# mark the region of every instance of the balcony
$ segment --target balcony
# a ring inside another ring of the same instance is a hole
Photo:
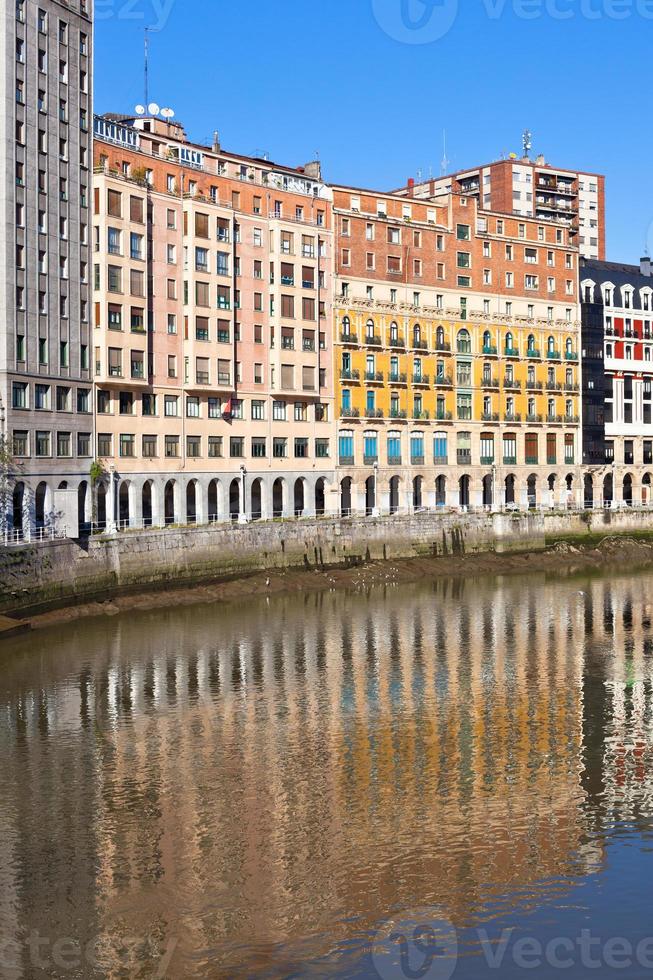
[[[397,409],[391,408],[389,416],[391,419],[402,420],[407,420],[407,411],[404,409]]]
[[[552,424],[561,424],[563,420],[562,415],[556,414],[547,414],[546,419],[547,423]]]
[[[564,418],[564,422],[568,424],[577,424],[580,420],[579,415],[569,414],[565,414]]]
[[[435,346],[435,351],[438,352],[451,353],[451,344],[444,341],[440,342],[436,341]]]
[[[498,350],[496,346],[492,345],[484,345],[482,349],[483,355],[488,356],[497,356]]]
[[[493,466],[495,462],[495,456],[480,456],[480,464],[483,466]]]
[[[557,350],[549,350],[546,355],[548,360],[562,360],[561,352]]]
[[[402,459],[401,455],[388,455],[388,466],[402,466]]]
[[[575,393],[579,392],[580,388],[579,384],[575,383],[565,383],[563,387],[565,392]]]
[[[576,362],[578,361],[578,353],[576,352],[565,352],[565,358],[567,361]]]
[[[533,456],[525,455],[525,464],[529,466],[538,466],[538,459],[537,455]]]
[[[547,391],[562,391],[562,384],[556,381],[548,379],[545,386]]]
[[[388,381],[392,384],[400,384],[405,385],[407,382],[407,374],[404,372],[390,372],[388,376]]]
[[[519,352],[518,348],[510,347],[506,347],[504,350],[504,356],[510,358],[519,358]]]
[[[521,382],[513,378],[509,378],[505,377],[504,380],[503,385],[505,389],[514,390],[521,390]]]
[[[440,410],[436,410],[433,418],[437,421],[453,421],[453,416],[451,411]]]
[[[389,343],[390,348],[397,349],[405,349],[405,341],[404,337],[398,337],[392,338],[391,336]]]
[[[340,414],[342,418],[360,418],[360,412],[358,408],[348,407],[342,406],[341,409]]]
[[[364,465],[368,466],[373,465],[378,462],[378,453],[374,453],[376,454],[364,455]]]
[[[543,383],[540,381],[526,381],[526,390],[533,391],[543,391]]]
[[[384,410],[379,408],[375,408],[373,409],[366,409],[365,414],[365,418],[369,420],[375,420],[384,418]]]
[[[465,466],[471,466],[471,450],[461,449],[457,449],[457,461],[458,465]]]
[[[444,455],[445,456],[439,455],[434,455],[433,460],[433,464],[437,466],[448,465],[448,456]]]
[[[351,382],[360,380],[360,373],[358,369],[349,370],[341,369],[340,376],[341,381],[347,381]]]
[[[547,465],[552,466],[558,465],[557,464],[557,460],[555,455],[547,455]]]
[[[541,359],[541,353],[537,348],[529,348],[526,353],[527,358],[537,359]]]
[[[481,420],[484,422],[499,422],[499,414],[491,412],[481,412]]]
[[[428,350],[428,345],[426,341],[421,339],[413,339],[412,348],[418,350]]]
[[[381,337],[377,335],[370,335],[365,337],[364,343],[369,346],[381,346]]]
[[[437,374],[434,379],[434,383],[436,387],[447,387],[449,388],[453,386],[453,379],[451,375],[447,375]]]
[[[411,455],[411,465],[416,466],[424,466],[425,458],[423,455]]]
[[[481,383],[482,387],[486,388],[499,389],[499,379],[496,377],[483,377]]]
[[[512,423],[517,422],[521,422],[522,418],[521,413],[506,412],[504,416],[504,421]]]
[[[503,460],[503,465],[508,466],[514,466],[517,464],[517,460],[516,456],[512,456],[504,455]]]
[[[342,454],[339,458],[339,465],[344,466],[354,466],[354,456],[342,456]]]
[[[428,421],[430,418],[430,414],[428,411],[420,410],[414,410],[412,416],[415,421]]]
[[[528,413],[526,416],[526,421],[529,423],[542,423],[544,417],[540,414]]]
[[[350,333],[341,332],[340,337],[341,343],[345,344],[358,345],[358,338],[356,334],[350,332]]]
[[[417,386],[428,387],[430,384],[430,375],[426,374],[414,374],[412,378],[412,385]]]
[[[366,371],[364,376],[364,380],[369,383],[382,383],[384,379],[384,375],[382,371]]]

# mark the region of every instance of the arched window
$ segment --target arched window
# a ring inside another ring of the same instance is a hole
[[[573,383],[573,373],[572,369],[567,369],[566,372],[565,376],[566,384],[568,385],[572,385]]]
[[[506,351],[510,351],[514,349],[514,340],[512,332],[507,332],[505,339],[505,345]]]
[[[390,340],[392,344],[396,344],[398,340],[398,327],[397,322],[393,321],[390,326]]]
[[[421,328],[420,324],[415,324],[413,328],[413,340],[414,346],[418,346],[421,342],[422,337],[421,336]]]
[[[492,336],[490,332],[486,330],[483,334],[483,350],[486,354],[494,352],[492,342]]]
[[[446,432],[434,432],[434,465],[446,465],[448,461],[448,436]]]
[[[424,461],[424,434],[420,431],[415,431],[411,433],[410,439],[411,461],[412,465],[423,465]]]
[[[372,464],[378,460],[378,433],[374,430],[367,430],[364,434],[364,463],[368,465]]]
[[[349,316],[344,316],[342,322],[342,333],[344,337],[350,336],[351,331],[351,322]]]
[[[535,352],[535,336],[531,334],[528,338],[527,345],[527,349],[529,353]]]
[[[457,338],[457,349],[459,353],[471,353],[471,340],[469,331],[465,329],[461,329],[458,333]]]
[[[573,404],[571,400],[566,400],[565,407],[566,415],[569,420],[572,416],[573,412]]]
[[[401,465],[401,433],[398,431],[389,431],[387,438],[387,446],[388,466]]]
[[[551,354],[555,352],[555,340],[553,336],[549,336],[547,342],[547,351]]]
[[[341,430],[339,436],[339,456],[341,465],[352,465],[354,458],[354,435],[353,430]]]
[[[445,337],[444,329],[441,325],[437,327],[436,334],[436,346],[438,350],[444,349]]]
[[[568,336],[565,343],[565,349],[567,354],[571,354],[573,351],[573,346],[572,339]]]
[[[375,329],[375,325],[373,319],[369,318],[366,323],[366,337],[368,340],[374,338]]]

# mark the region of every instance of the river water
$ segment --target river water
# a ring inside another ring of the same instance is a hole
[[[530,577],[436,582],[157,610],[83,621],[7,641],[0,648],[0,977],[340,977],[423,978],[653,976],[653,575],[566,580]]]

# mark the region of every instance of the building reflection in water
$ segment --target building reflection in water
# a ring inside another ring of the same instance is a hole
[[[175,940],[173,975],[217,976],[238,970],[283,975],[303,962],[364,937],[393,912],[436,906],[457,923],[473,921],[504,905],[527,909],[602,867],[604,836],[616,822],[642,820],[651,813],[651,577],[568,583],[538,578],[496,582],[440,582],[357,594],[335,593],[294,597],[229,606],[196,606],[86,622],[16,640],[4,648],[0,684],[0,736],[4,785],[0,807],[0,918],[3,934],[24,944],[25,934],[105,941],[105,975],[118,976],[126,942],[147,967]],[[13,976],[36,975],[25,954]]]

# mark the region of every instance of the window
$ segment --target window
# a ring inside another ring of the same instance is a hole
[[[186,456],[191,459],[198,459],[201,455],[201,437],[197,436],[187,436],[186,443]]]
[[[179,437],[175,435],[165,435],[165,454],[166,458],[178,458],[180,454],[180,446]]]
[[[17,457],[23,458],[29,456],[29,439],[27,431],[22,431],[14,430],[13,435],[13,454]]]
[[[343,430],[339,436],[339,459],[341,465],[353,465],[354,457],[354,436],[353,431]]]
[[[27,383],[19,382],[14,382],[12,386],[12,406],[16,409],[24,409],[28,408],[28,391],[29,391]]]
[[[35,434],[35,455],[38,457],[49,457],[51,454],[51,437],[49,432],[41,431],[37,430]]]
[[[208,454],[209,458],[221,458],[223,454],[223,440],[221,436],[209,436],[208,443]]]
[[[238,436],[232,436],[230,439],[230,458],[244,458],[244,437]]]
[[[164,415],[167,417],[178,417],[178,396],[166,395],[164,397]]]

